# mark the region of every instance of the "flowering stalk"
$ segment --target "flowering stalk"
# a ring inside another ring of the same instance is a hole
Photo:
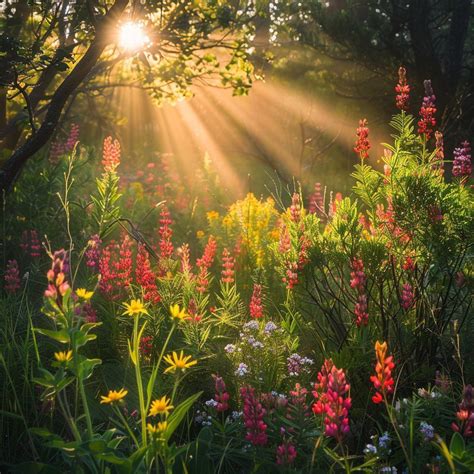
[[[244,424],[247,430],[246,440],[257,446],[263,446],[267,444],[268,439],[268,435],[266,434],[267,426],[263,420],[266,412],[262,405],[255,394],[255,389],[252,387],[241,387],[240,392],[243,402],[243,412]]]
[[[251,298],[249,307],[250,311],[250,316],[254,319],[258,319],[263,317],[263,309],[261,293],[262,291],[262,286],[258,284],[254,284],[253,291]]]
[[[409,106],[409,99],[410,87],[407,83],[406,76],[406,70],[403,66],[398,69],[399,81],[395,88],[396,93],[397,91],[396,100],[396,105],[399,110],[403,111],[407,111]]]
[[[471,149],[470,145],[468,141],[464,141],[461,147],[455,148],[454,152],[454,156],[452,172],[453,175],[461,180],[461,184],[468,180],[472,172],[471,153]]]
[[[355,145],[354,150],[359,155],[361,160],[367,159],[369,156],[369,150],[371,147],[368,137],[369,135],[369,131],[367,119],[364,118],[359,121],[359,126],[356,132],[358,138]]]
[[[436,125],[436,121],[435,116],[437,110],[435,104],[436,98],[432,89],[431,80],[425,80],[424,83],[425,95],[419,112],[420,118],[418,122],[418,132],[420,135],[424,135],[426,140],[429,140],[433,132]]]

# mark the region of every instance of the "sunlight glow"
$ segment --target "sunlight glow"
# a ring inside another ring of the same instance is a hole
[[[150,41],[141,23],[129,21],[123,24],[120,28],[119,35],[119,39],[118,43],[120,47],[130,52],[135,52],[139,51],[143,49],[148,45]]]

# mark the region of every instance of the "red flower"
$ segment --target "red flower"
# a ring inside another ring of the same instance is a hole
[[[395,366],[392,356],[386,357],[387,351],[387,343],[385,342],[381,343],[377,340],[375,347],[377,362],[375,368],[376,374],[371,376],[370,378],[377,392],[372,398],[372,401],[377,404],[381,403],[388,395],[393,393],[394,389],[394,380],[392,376],[392,371]]]
[[[399,81],[395,89],[397,93],[396,98],[396,105],[398,109],[406,111],[408,110],[409,103],[409,99],[410,87],[407,83],[406,78],[406,70],[404,67],[400,67],[398,73],[399,77]]]
[[[325,435],[334,438],[340,442],[344,436],[350,432],[348,414],[352,404],[351,398],[348,395],[351,386],[347,383],[344,371],[336,367],[331,359],[326,359],[317,376],[318,380],[315,384],[315,390],[313,394],[316,400],[312,408],[315,415],[324,415]]]
[[[458,422],[453,422],[451,426],[453,430],[460,433],[465,437],[474,437],[474,391],[472,385],[467,385],[464,389],[463,395],[463,399],[459,406],[459,409],[456,415]]]
[[[247,431],[246,440],[257,446],[258,445],[263,446],[267,444],[268,439],[268,435],[266,434],[267,426],[263,419],[267,411],[265,410],[255,394],[254,388],[250,387],[242,387],[240,390],[241,397],[243,398],[243,420]]]
[[[20,274],[18,264],[16,260],[8,260],[4,276],[5,282],[5,291],[11,293],[15,293],[21,287],[20,282]]]
[[[223,269],[220,275],[222,275],[221,280],[224,283],[234,283],[234,267],[235,263],[233,258],[227,248],[224,248],[222,255],[223,265],[222,263]]]
[[[418,122],[418,134],[424,134],[427,140],[430,138],[433,132],[436,125],[436,120],[434,116],[437,110],[435,104],[436,97],[435,97],[430,80],[425,80],[424,82],[425,94],[419,114],[421,118]]]
[[[262,286],[254,283],[253,291],[249,305],[250,313],[251,318],[258,319],[263,317],[263,308],[261,294]]]
[[[359,126],[356,132],[358,137],[354,148],[354,151],[359,154],[361,160],[368,158],[369,154],[369,150],[371,147],[368,137],[369,135],[369,129],[367,126],[367,119],[363,119],[359,121]]]
[[[160,239],[159,245],[160,249],[160,259],[166,259],[170,258],[174,250],[173,243],[172,245],[171,239],[173,232],[171,228],[172,221],[170,217],[170,213],[167,207],[164,205],[160,214],[160,225],[158,233],[159,233]]]

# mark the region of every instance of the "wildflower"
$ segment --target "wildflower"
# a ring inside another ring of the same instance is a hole
[[[84,288],[80,288],[78,289],[77,289],[75,293],[76,293],[77,297],[86,300],[90,300],[93,295],[93,291],[88,291]]]
[[[317,182],[314,187],[314,191],[311,195],[309,199],[308,210],[310,214],[316,214],[320,218],[324,217],[324,202],[322,193],[321,184]]]
[[[136,281],[143,289],[143,296],[144,300],[152,303],[153,304],[157,304],[161,299],[156,282],[155,276],[151,268],[148,252],[143,244],[139,244],[136,259],[135,275]]]
[[[184,356],[183,352],[182,350],[179,356],[174,350],[173,353],[168,355],[163,358],[170,366],[163,372],[167,373],[170,372],[174,372],[177,370],[181,370],[183,371],[197,364],[197,360],[192,360],[192,355]]]
[[[226,385],[222,377],[213,374],[213,376],[215,383],[215,393],[214,400],[216,403],[215,407],[218,412],[223,412],[229,409],[229,403],[230,396],[226,388]]]
[[[364,451],[365,454],[377,454],[378,451],[376,446],[372,444],[367,444],[363,451]]]
[[[170,306],[170,313],[172,318],[181,321],[187,318],[188,316],[186,313],[185,309],[180,309],[178,304],[176,304]]]
[[[463,394],[463,398],[459,406],[458,412],[456,413],[456,417],[458,421],[451,424],[452,429],[456,432],[459,432],[462,436],[467,437],[474,437],[474,391],[473,387],[469,383],[464,389]]]
[[[86,323],[96,323],[97,321],[97,314],[95,310],[90,303],[91,302],[87,302],[82,306],[82,310],[85,316],[85,319]]]
[[[394,380],[392,376],[392,371],[395,366],[392,356],[386,357],[387,351],[387,343],[385,342],[381,343],[377,340],[375,347],[377,361],[375,369],[376,371],[376,375],[372,375],[370,379],[374,385],[375,389],[377,390],[376,394],[372,397],[372,401],[377,404],[381,403],[388,394],[392,394],[394,389]]]
[[[171,400],[169,399],[165,396],[164,396],[159,399],[154,400],[151,404],[150,410],[149,412],[149,416],[163,415],[168,416],[169,412],[175,407],[171,404]]]
[[[277,465],[289,466],[289,465],[293,464],[294,460],[296,459],[297,453],[295,446],[290,442],[284,442],[277,447],[276,454],[276,461]]]
[[[317,376],[318,380],[315,384],[315,390],[313,394],[316,400],[312,407],[313,411],[316,415],[324,415],[325,435],[334,438],[339,442],[349,431],[349,420],[348,415],[352,402],[348,394],[351,386],[347,383],[343,369],[338,369],[334,364],[331,359],[326,359]]]
[[[119,391],[111,390],[108,392],[107,396],[101,396],[101,404],[113,404],[119,402],[121,402],[124,397],[128,394],[128,391],[122,388]]]
[[[140,348],[140,352],[146,357],[150,357],[153,347],[153,338],[150,336],[145,336],[140,338],[140,342],[139,344]]]
[[[212,265],[214,261],[215,256],[217,249],[217,242],[215,238],[211,235],[208,239],[202,258],[197,259],[196,264],[199,269],[197,280],[197,286],[196,288],[198,292],[202,293],[206,291],[208,287],[209,283],[208,272]]]
[[[301,207],[300,196],[297,192],[292,195],[292,203],[290,207],[290,217],[291,221],[297,223],[300,221],[301,217]]]
[[[396,105],[399,110],[407,111],[409,104],[409,99],[410,87],[407,83],[406,76],[406,70],[403,66],[398,69],[399,81],[395,89],[397,93],[396,98]]]
[[[298,283],[298,274],[297,272],[298,268],[298,264],[295,262],[288,261],[286,264],[286,270],[285,275],[282,279],[283,282],[286,283],[286,287],[288,290],[292,290]]]
[[[227,344],[224,348],[225,352],[229,353],[233,353],[235,350],[235,345],[233,344]]]
[[[20,274],[18,264],[16,260],[9,260],[6,266],[6,270],[4,275],[5,283],[5,290],[9,293],[15,293],[21,287],[20,280]]]
[[[86,264],[89,268],[97,269],[99,265],[100,253],[100,245],[102,242],[98,234],[94,234],[88,241],[87,248],[85,252]]]
[[[435,145],[436,149],[434,157],[432,163],[432,169],[439,170],[442,175],[444,172],[443,168],[444,166],[444,146],[443,135],[440,131],[435,131],[435,135],[436,143]]]
[[[113,140],[111,136],[104,138],[103,147],[103,156],[102,163],[105,172],[114,172],[120,163],[120,157],[121,153],[120,144],[117,139]]]
[[[301,357],[298,353],[294,353],[287,358],[287,369],[290,376],[296,376],[300,374],[306,367],[304,366],[311,366],[315,362],[311,359],[306,357]]]
[[[414,302],[414,295],[412,287],[409,283],[405,283],[402,288],[401,301],[401,305],[404,310],[409,310],[412,306]]]
[[[429,442],[427,441],[431,441],[434,439],[435,431],[433,426],[424,421],[423,420],[420,424],[420,428],[419,429],[421,434],[422,434],[424,441]]]
[[[222,263],[223,268],[221,280],[224,283],[234,283],[234,259],[229,252],[227,248],[224,248],[222,255],[223,265]]]
[[[30,257],[35,258],[40,257],[41,253],[41,245],[39,241],[37,231],[35,230],[25,230],[22,234],[21,239],[20,246],[25,253],[29,253]]]
[[[263,317],[263,308],[261,295],[262,285],[254,284],[252,296],[250,302],[250,316],[255,319],[259,319],[259,318]]]
[[[72,123],[70,127],[69,134],[65,144],[65,148],[67,152],[69,152],[73,150],[79,138],[79,134],[80,128],[78,124]]]
[[[421,118],[418,122],[418,133],[425,135],[426,140],[429,140],[433,132],[434,128],[436,124],[436,120],[434,116],[437,110],[435,104],[436,97],[435,97],[430,80],[425,80],[424,83],[425,94],[419,114]]]
[[[365,293],[365,289],[367,280],[364,270],[363,260],[354,258],[352,261],[351,266],[352,270],[350,274],[351,278],[350,283],[351,288],[354,288],[358,292],[357,301],[353,311],[356,317],[356,323],[357,327],[368,324],[368,310],[367,297]]]
[[[364,272],[364,267],[362,259],[355,259],[355,257],[352,261],[351,268],[352,270],[350,274],[351,278],[350,283],[351,288],[357,289],[360,293],[365,290],[366,280],[366,276]]]
[[[134,316],[142,314],[149,314],[145,307],[144,303],[139,299],[133,299],[128,303],[124,303],[123,305],[126,309],[123,314],[126,315],[130,316]]]
[[[170,213],[167,207],[163,206],[162,210],[161,210],[159,223],[160,223],[159,231],[158,231],[160,238],[159,244],[160,252],[160,259],[166,259],[170,258],[173,253],[174,249],[171,239],[173,232],[171,228],[172,221],[170,217]]]
[[[266,434],[267,426],[263,420],[266,412],[262,405],[255,394],[254,388],[250,387],[241,387],[240,392],[243,402],[243,420],[247,431],[246,440],[257,446],[263,446],[267,444],[268,439],[268,435]]]
[[[65,351],[55,352],[54,355],[55,358],[58,362],[63,363],[63,362],[66,363],[72,360],[72,350],[68,350],[70,351]]]
[[[154,425],[150,423],[147,424],[147,429],[150,435],[153,436],[158,435],[166,431],[168,425],[167,421],[161,421]]]
[[[453,176],[460,178],[462,180],[467,180],[470,176],[472,172],[471,153],[471,149],[470,145],[468,141],[464,141],[461,147],[455,148],[454,152],[454,156],[452,172]]]
[[[287,226],[283,223],[282,223],[280,227],[279,248],[279,252],[280,254],[284,254],[290,251],[291,247],[291,241],[289,231]]]
[[[248,368],[247,364],[243,363],[240,363],[238,367],[235,371],[235,375],[242,377],[248,373]]]
[[[359,126],[356,133],[358,137],[354,149],[354,151],[359,154],[361,160],[367,159],[369,155],[369,150],[371,147],[368,137],[369,135],[369,129],[367,126],[367,119],[363,119],[359,121]]]
[[[66,294],[70,288],[66,280],[66,274],[69,270],[66,250],[61,250],[57,251],[53,254],[52,259],[53,260],[51,269],[47,272],[48,286],[44,294],[46,298],[54,299],[58,306],[62,306],[62,299]]]
[[[278,329],[277,325],[274,322],[270,321],[268,322],[267,322],[264,328],[264,333],[266,334],[270,334],[277,329]]]

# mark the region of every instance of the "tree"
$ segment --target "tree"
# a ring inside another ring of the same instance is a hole
[[[474,127],[474,33],[471,0],[448,1],[444,0],[370,0],[362,2],[351,0],[333,0],[326,2],[315,0],[303,0],[299,2],[275,2],[271,9],[273,26],[282,36],[301,44],[308,45],[333,58],[353,61],[366,67],[381,82],[396,82],[396,72],[401,64],[405,66],[413,84],[421,85],[425,79],[431,79],[437,98],[437,105],[443,131],[448,132],[447,127],[457,123],[461,130],[449,130],[450,135],[456,132],[461,135],[455,139],[465,139]],[[366,82],[363,86],[367,96],[371,91]],[[417,87],[418,96],[422,95],[422,87]],[[355,78],[353,85],[361,85],[359,81]],[[340,83],[346,81],[338,78]]]
[[[159,102],[191,95],[191,86],[198,81],[233,88],[235,94],[246,94],[252,82],[252,68],[247,55],[256,11],[252,2],[210,0],[206,1],[166,0],[89,0],[78,2],[71,0],[44,0],[36,1],[10,0],[3,9],[1,21],[2,31],[0,38],[0,150],[4,159],[0,173],[0,190],[6,190],[10,187],[27,161],[51,139],[66,110],[78,95],[113,87],[139,87],[148,91],[153,98]],[[133,44],[133,34],[143,34],[143,40],[138,49],[121,48],[118,44],[120,29],[126,24],[132,25],[131,38]]]

